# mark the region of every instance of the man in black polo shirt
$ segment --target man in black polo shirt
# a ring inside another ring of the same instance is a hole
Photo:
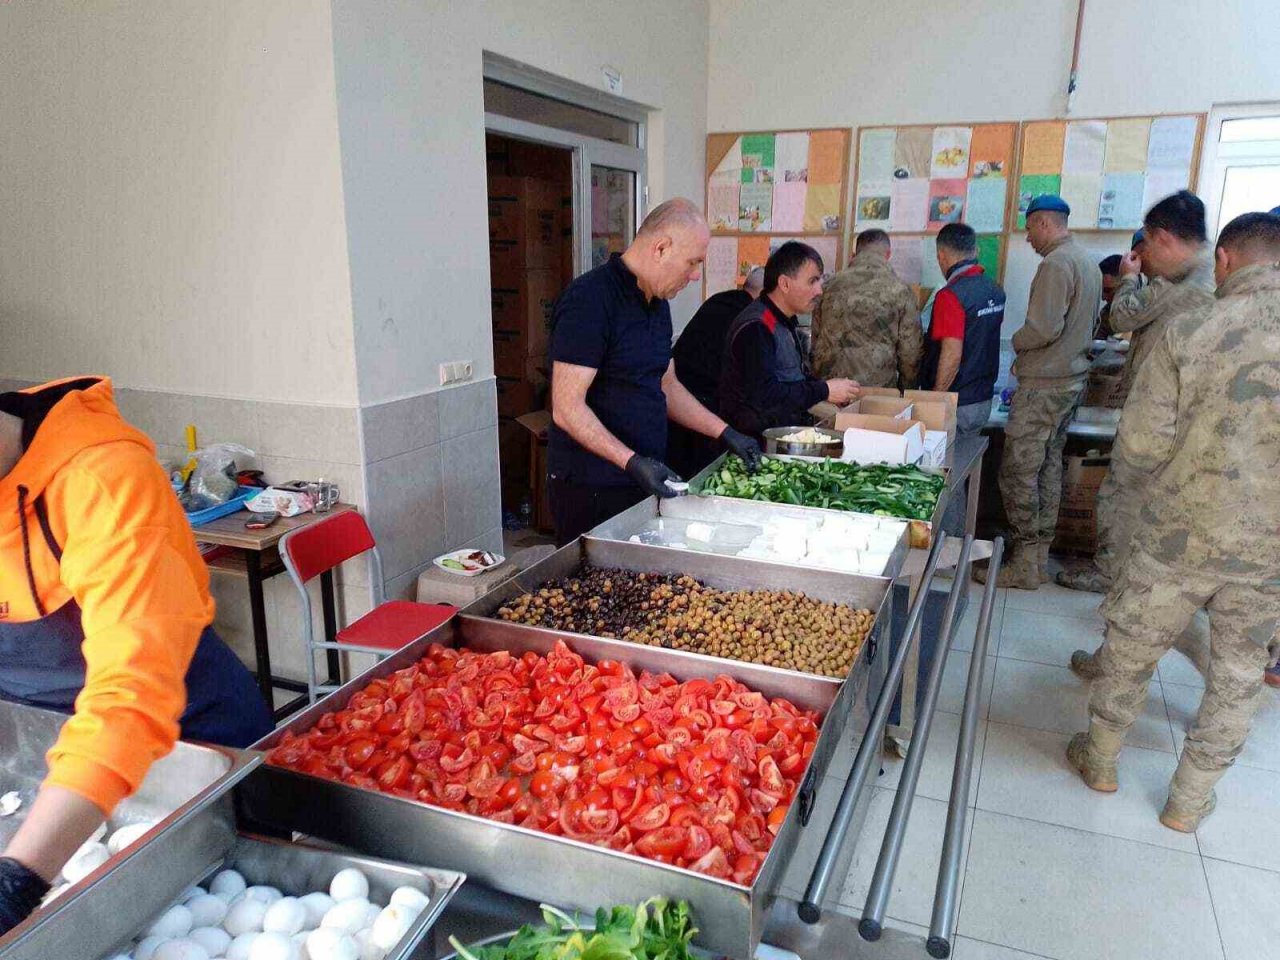
[[[677,198],[659,205],[645,219],[627,251],[573,281],[557,303],[553,315],[549,356],[552,363],[552,425],[549,441],[550,498],[558,542],[562,545],[648,496],[670,497],[677,492],[668,484],[681,479],[665,465],[668,418],[700,434],[718,438],[751,466],[759,462],[759,447],[700,404],[678,380],[671,357],[672,324],[668,300],[699,277],[710,234],[700,210],[688,200]]]
[[[1004,317],[1006,294],[977,262],[976,233],[969,225],[954,223],[943,226],[937,237],[937,260],[946,282],[933,299],[931,317],[920,374],[921,389],[958,393],[956,440],[979,436],[990,415],[999,368],[1001,327]],[[965,498],[954,496],[944,515],[944,530],[957,536],[963,533]]]
[[[856,381],[840,378],[824,381],[810,377],[799,342],[796,315],[811,312],[822,293],[823,258],[812,247],[794,240],[782,244],[766,263],[762,295],[736,318],[726,336],[719,411],[735,429],[757,437],[770,427],[810,425],[813,421],[808,409],[825,400],[842,407],[856,398],[860,391]]]

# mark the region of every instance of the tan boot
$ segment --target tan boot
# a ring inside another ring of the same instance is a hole
[[[1038,556],[1038,570],[1039,580],[1042,585],[1051,582],[1048,570],[1048,564],[1051,544],[1047,542],[1041,542],[1037,544]]]
[[[1069,589],[1087,592],[1092,592],[1105,594],[1110,590],[1112,581],[1107,577],[1094,565],[1088,564],[1073,569],[1060,571],[1054,581],[1059,585]]]
[[[1100,676],[1102,672],[1098,660],[1098,651],[1091,653],[1084,650],[1077,650],[1072,653],[1070,660],[1070,668],[1075,675],[1084,680],[1091,681]]]
[[[1036,543],[1014,543],[1011,556],[1007,555],[998,575],[997,587],[1030,590],[1038,589],[1040,582],[1038,567],[1038,548]],[[983,584],[987,583],[989,567],[974,569],[973,576],[978,583]]]
[[[1198,827],[1216,808],[1216,792],[1211,790],[1206,799],[1191,803],[1175,800],[1172,793],[1159,817],[1161,824],[1173,830],[1184,833],[1194,833]]]
[[[1216,795],[1213,788],[1226,769],[1206,770],[1197,765],[1185,749],[1170,784],[1169,798],[1159,818],[1161,823],[1171,829],[1186,833],[1194,832],[1200,824],[1216,807]]]
[[[1071,740],[1066,751],[1067,757],[1073,768],[1077,770],[1088,787],[1099,792],[1112,793],[1118,791],[1118,778],[1116,755],[1108,756],[1094,744],[1089,733],[1077,733]]]

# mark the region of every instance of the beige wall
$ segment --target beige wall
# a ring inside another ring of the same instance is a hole
[[[336,67],[361,404],[379,404],[438,389],[439,362],[473,360],[477,380],[492,375],[488,264],[481,54],[486,50],[599,89],[603,64],[621,70],[625,97],[652,107],[649,148],[651,203],[679,193],[701,202],[706,125],[706,4],[692,0],[653,0],[639,5],[618,0],[562,0],[533,4],[504,0],[475,3],[423,3],[416,0],[335,0],[333,7]],[[687,319],[699,301],[693,289],[676,303],[676,314]]]
[[[74,373],[109,373],[123,387],[221,397],[355,406],[356,386],[328,4],[325,0],[261,3],[254,0],[172,0],[162,3],[46,0],[0,4],[0,329],[0,376],[38,380]]]
[[[976,0],[946,16],[932,0],[830,0],[806,4],[804,18],[772,34],[766,26],[777,5],[763,0],[710,0],[708,126],[710,131],[962,121],[1015,120],[1066,115],[1065,87],[1069,69],[1077,0]],[[1139,0],[1123,3],[1089,2],[1083,32],[1079,86],[1070,115],[1082,117],[1207,110],[1216,102],[1280,99],[1280,21],[1275,0]],[[1005,279],[1010,298],[1006,333],[1022,324],[1030,280],[1038,260],[1020,235],[1014,236]],[[1101,252],[1118,250],[1128,239],[1099,233],[1087,241]]]

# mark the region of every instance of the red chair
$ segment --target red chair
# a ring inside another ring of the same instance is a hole
[[[303,632],[307,650],[309,701],[314,704],[319,693],[336,689],[337,651],[364,653],[385,657],[448,621],[457,611],[455,607],[385,599],[382,566],[376,543],[364,518],[357,511],[345,511],[288,533],[280,540],[279,549],[284,564],[299,593],[303,608]],[[341,629],[337,629],[332,586],[332,571],[341,564],[367,552],[371,554],[375,604],[372,610]],[[325,640],[314,640],[311,599],[306,585],[317,576],[321,577],[324,609]],[[317,650],[328,650],[330,676],[325,684],[318,683],[314,656]]]

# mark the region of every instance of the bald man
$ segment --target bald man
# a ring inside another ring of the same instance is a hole
[[[711,234],[699,209],[690,201],[677,197],[658,206],[647,216],[627,250],[574,280],[559,300],[553,314],[549,357],[552,362],[552,426],[549,439],[549,492],[557,540],[561,546],[648,496],[672,497],[681,478],[665,464],[668,418],[696,433],[719,440],[753,468],[760,459],[759,445],[708,410],[679,382],[672,359],[672,322],[668,300],[699,278]]]

